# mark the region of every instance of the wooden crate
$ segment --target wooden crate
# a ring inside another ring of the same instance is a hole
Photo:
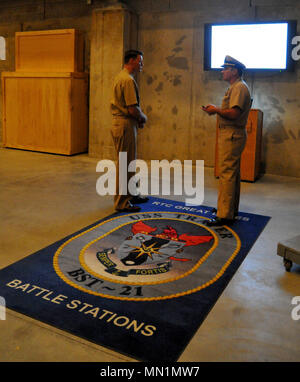
[[[34,73],[2,72],[3,113],[3,134],[4,146],[23,149],[69,155],[88,151],[88,113],[87,98],[88,78],[86,73]]]
[[[263,114],[261,110],[257,109],[251,109],[249,115],[246,127],[247,133],[247,140],[246,145],[241,157],[241,180],[250,181],[255,181],[259,175],[261,158],[262,133],[263,119]],[[215,176],[218,177],[219,176],[218,153],[218,134],[219,132],[218,125],[217,123],[216,134],[216,140],[215,163]]]
[[[15,71],[32,72],[80,72],[84,71],[84,42],[82,33],[74,29],[64,29],[60,30],[47,30],[41,31],[15,32]]]

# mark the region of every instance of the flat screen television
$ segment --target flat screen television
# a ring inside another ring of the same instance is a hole
[[[291,54],[293,48],[292,41],[293,37],[297,34],[297,20],[290,20],[288,21],[259,22],[220,24],[209,23],[204,25],[204,70],[220,70],[226,55],[230,55],[245,64],[246,68],[251,71],[259,70],[264,71],[268,70],[275,71],[294,71],[294,61]]]

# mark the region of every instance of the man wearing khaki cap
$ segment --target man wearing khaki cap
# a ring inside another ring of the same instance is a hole
[[[226,92],[220,108],[210,104],[201,108],[210,115],[217,114],[219,132],[218,147],[219,169],[220,167],[219,180],[218,202],[216,218],[210,220],[205,223],[209,226],[216,226],[229,225],[234,222],[234,218],[238,213],[240,194],[240,159],[246,143],[246,130],[245,128],[251,106],[251,99],[249,89],[246,83],[241,78],[245,67],[242,63],[230,56],[226,55],[222,71],[223,79],[231,85]]]

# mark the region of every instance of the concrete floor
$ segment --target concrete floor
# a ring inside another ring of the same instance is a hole
[[[295,321],[291,319],[292,298],[300,294],[300,266],[295,264],[290,273],[286,272],[281,257],[277,256],[277,242],[299,235],[300,217],[300,179],[266,175],[254,183],[242,183],[241,211],[266,215],[273,217],[210,313],[178,360],[181,361],[300,361],[300,320]],[[101,197],[96,194],[95,185],[99,174],[95,173],[97,159],[91,158],[86,154],[70,157],[2,148],[0,154],[1,187],[0,191],[1,225],[1,236],[0,269],[80,229],[113,212],[112,197]],[[6,320],[0,321],[0,361],[72,361],[93,362],[134,361],[134,359],[94,344],[7,309]],[[216,206],[217,182],[213,175],[213,169],[205,169],[205,205]]]

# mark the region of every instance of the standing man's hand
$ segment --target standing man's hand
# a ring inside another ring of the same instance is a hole
[[[223,118],[230,120],[234,120],[238,118],[241,114],[242,111],[241,110],[238,106],[235,106],[229,109],[221,109],[215,106],[215,105],[210,104],[206,106],[202,106],[202,110],[206,112],[206,113],[210,115],[214,115],[217,114]]]
[[[142,129],[147,121],[147,116],[142,112],[141,111],[141,116],[138,122],[138,128]]]
[[[218,109],[215,105],[211,104],[210,104],[206,106],[202,106],[202,110],[206,112],[207,114],[212,115],[216,114]]]
[[[145,124],[146,123],[148,118],[147,117],[141,110],[141,115],[139,121],[140,124]]]
[[[138,121],[138,127],[140,124],[144,125],[147,121],[147,117],[142,111],[140,107],[136,105],[132,105],[134,106],[128,106],[128,111],[131,116]]]

